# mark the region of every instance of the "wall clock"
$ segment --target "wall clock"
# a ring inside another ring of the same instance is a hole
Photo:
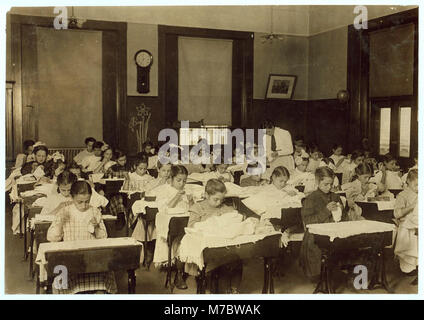
[[[148,93],[150,90],[150,86],[149,82],[150,76],[150,69],[153,62],[153,58],[152,54],[148,51],[143,49],[136,52],[135,57],[135,61],[137,68],[137,93]]]

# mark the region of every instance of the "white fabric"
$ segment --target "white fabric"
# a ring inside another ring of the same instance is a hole
[[[395,231],[395,226],[392,224],[369,220],[361,220],[359,221],[348,221],[344,222],[332,223],[310,224],[306,226],[311,234],[329,236],[331,241],[337,238],[346,238],[357,235],[362,234],[377,233],[382,232]]]
[[[94,171],[100,165],[101,161],[101,157],[96,156],[93,154],[84,158],[81,162],[81,167],[86,171]]]
[[[250,218],[242,221],[243,216],[236,212],[230,212],[219,216],[214,216],[204,221],[195,223],[192,228],[185,228],[186,233],[181,242],[179,250],[179,259],[184,262],[189,263],[193,263],[201,269],[204,267],[203,254],[203,250],[206,248],[224,247],[246,243],[256,242],[270,235],[282,233],[273,231],[259,234],[255,234],[255,231],[261,230],[256,228],[258,224],[258,219]]]
[[[403,272],[408,273],[414,270],[418,265],[418,236],[415,231],[418,227],[418,205],[416,205],[413,211],[407,215],[407,217],[400,222],[396,239],[395,254],[399,257],[400,267]]]
[[[389,171],[391,170],[386,170],[386,185],[387,189],[402,189],[402,180],[398,173],[399,172]]]
[[[256,214],[261,215],[261,219],[280,218],[281,216],[281,208],[301,208],[301,199],[304,198],[304,194],[299,192],[294,188],[290,186],[287,186],[281,190],[279,190],[272,184],[263,187],[261,187],[261,191],[254,195],[246,199],[242,200],[243,204],[256,213]],[[286,191],[291,191],[297,194],[294,196],[289,196]]]
[[[63,252],[79,250],[83,250],[92,249],[94,250],[102,248],[126,247],[129,246],[141,246],[141,244],[132,238],[104,238],[106,239],[84,240],[55,242],[40,243],[37,255],[35,262],[40,266],[40,273],[39,277],[41,282],[47,280],[47,275],[46,266],[48,262],[45,257],[46,252]]]

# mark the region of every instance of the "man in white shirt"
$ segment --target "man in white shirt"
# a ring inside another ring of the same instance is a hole
[[[101,158],[102,152],[101,148],[103,147],[103,143],[99,141],[96,141],[93,145],[93,153],[90,155],[84,158],[81,163],[82,171],[85,172],[92,172],[100,166],[101,162]]]
[[[89,137],[85,139],[85,141],[86,149],[80,152],[75,156],[73,160],[79,165],[81,165],[82,161],[87,157],[92,155],[93,153],[93,145],[96,141],[93,137]]]
[[[289,171],[294,170],[294,160],[292,155],[293,153],[293,145],[290,132],[275,126],[273,122],[269,120],[263,122],[261,127],[266,130],[266,134],[264,137],[264,144],[266,147],[266,151],[267,161],[270,167],[269,169],[270,175],[274,169],[279,166],[285,166]]]

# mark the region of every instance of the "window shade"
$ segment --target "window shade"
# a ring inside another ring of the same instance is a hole
[[[392,28],[388,28],[370,33],[369,37],[370,43],[370,64],[369,81],[370,97],[384,97],[388,96],[413,95],[413,74],[414,52],[414,24],[407,24]]]
[[[73,30],[59,30],[39,27],[37,32],[39,100],[38,121],[39,139],[51,147],[77,147],[83,145],[85,137],[92,136],[101,141],[103,135],[102,98],[102,35],[100,31]]]
[[[232,77],[232,40],[211,39],[184,37],[178,37],[178,120],[199,121],[204,118],[204,123],[208,125],[231,125]]]

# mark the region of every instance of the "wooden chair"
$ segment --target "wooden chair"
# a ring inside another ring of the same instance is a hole
[[[170,289],[170,293],[173,293],[174,285],[171,280],[172,276],[172,245],[173,241],[179,237],[183,236],[185,233],[185,227],[187,227],[189,217],[174,217],[170,219],[167,239],[168,247],[168,262],[166,280],[165,287]]]

